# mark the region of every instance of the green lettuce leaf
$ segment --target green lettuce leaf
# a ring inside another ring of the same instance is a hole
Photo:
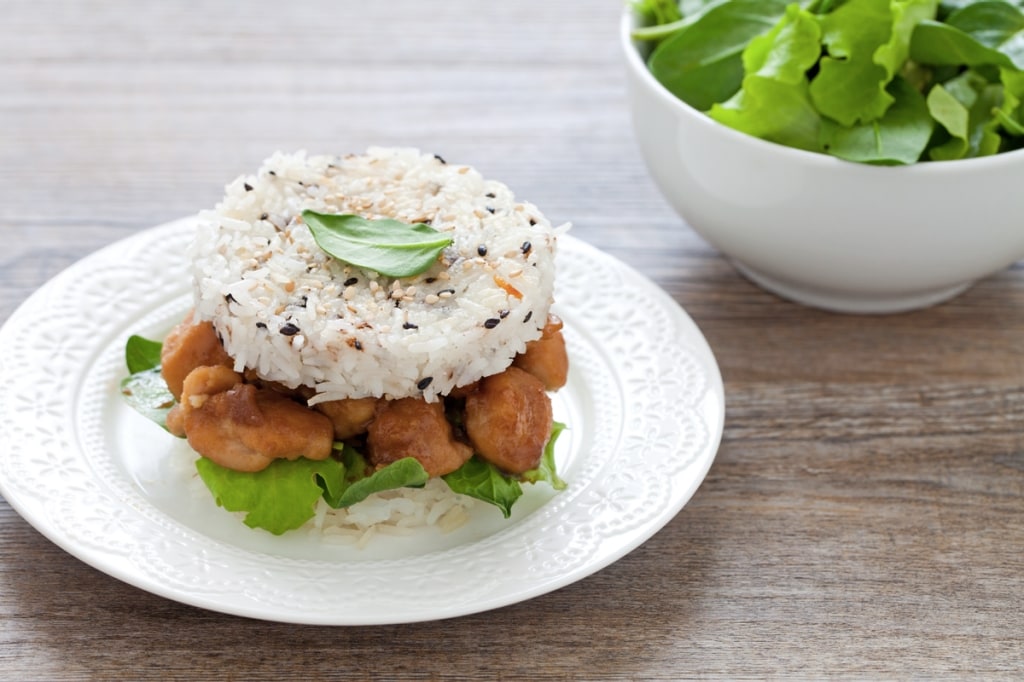
[[[771,31],[752,39],[742,56],[745,73],[740,91],[723,103],[713,105],[708,113],[711,118],[740,131],[771,141],[799,148],[817,151],[821,118],[809,100],[806,72],[819,60],[821,31],[816,17],[792,4]]]
[[[810,96],[819,112],[847,127],[880,119],[895,101],[887,87],[904,63],[909,53],[912,33],[915,25],[925,18],[935,16],[937,4],[935,0],[850,0],[822,18],[822,40],[829,54],[821,59],[817,76],[810,83]]]
[[[350,446],[341,444],[341,455],[345,473],[340,485],[336,489],[325,488],[324,497],[328,504],[335,508],[344,508],[364,500],[374,493],[406,487],[421,487],[426,484],[430,477],[419,461],[410,457],[395,461],[376,471],[372,471],[362,454]]]
[[[554,490],[564,490],[567,486],[566,482],[559,477],[556,470],[555,455],[555,443],[562,432],[567,428],[565,424],[558,422],[553,422],[551,434],[544,450],[540,463],[537,468],[524,472],[521,476],[524,482],[532,483],[545,482],[551,485]]]
[[[231,512],[247,512],[243,522],[251,528],[261,528],[278,535],[301,526],[314,516],[316,502],[324,495],[325,489],[341,489],[345,466],[333,458],[317,461],[301,458],[294,460],[275,460],[264,470],[257,472],[239,472],[221,466],[202,456],[196,462],[197,471],[219,505]]]
[[[950,160],[964,158],[969,150],[969,127],[970,111],[969,106],[961,101],[940,84],[936,84],[927,95],[926,102],[931,116],[946,130],[950,137],[948,141],[941,145],[934,147],[930,150],[930,157],[935,160]]]
[[[145,417],[153,421],[166,430],[166,416],[176,404],[174,397],[167,388],[158,365],[157,367],[136,372],[121,380],[120,389],[123,397],[128,405]]]
[[[664,39],[651,54],[648,65],[653,75],[670,91],[685,102],[702,111],[732,96],[741,86],[744,73],[742,55],[744,49],[753,38],[770,30],[785,12],[786,0],[735,0],[711,6],[696,20]]]
[[[159,368],[161,363],[162,342],[155,341],[136,335],[131,335],[126,343],[125,352],[125,360],[129,373],[133,374]]]
[[[915,61],[935,65],[964,65],[972,67],[990,65],[1024,71],[1024,12],[1019,8],[1007,2],[986,1],[971,4],[951,14],[944,23],[936,21],[922,21],[913,33],[910,49],[910,57]]]
[[[853,126],[842,126],[826,119],[822,127],[822,148],[831,154],[845,160],[882,165],[912,164],[918,160],[930,141],[933,129],[933,123],[924,96],[898,76],[888,88],[894,103],[880,120]]]
[[[454,492],[466,495],[497,506],[505,518],[510,517],[512,506],[523,493],[519,482],[506,476],[494,465],[475,455],[458,469],[441,477]]]

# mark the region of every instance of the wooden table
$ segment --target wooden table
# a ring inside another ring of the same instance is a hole
[[[376,144],[417,146],[477,167],[541,207],[554,222],[573,221],[574,234],[649,274],[692,315],[715,350],[727,389],[725,439],[704,485],[680,514],[642,547],[594,576],[529,602],[443,622],[359,628],[306,627],[248,620],[180,605],[119,582],[65,554],[0,500],[0,678],[13,680],[130,679],[566,679],[1018,677],[1024,673],[1024,352],[1024,272],[1018,266],[986,280],[948,304],[921,312],[883,317],[842,316],[797,307],[753,287],[674,215],[655,190],[634,147],[616,39],[620,0],[480,3],[468,1],[151,3],[122,0],[5,0],[0,28],[0,322],[49,277],[99,247],[154,225],[212,206],[225,183],[277,149],[346,152]]]

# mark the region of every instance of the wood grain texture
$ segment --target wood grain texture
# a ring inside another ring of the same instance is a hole
[[[371,144],[414,145],[480,168],[544,210],[555,221],[573,221],[575,234],[640,269],[666,289],[698,322],[715,351],[727,386],[727,417],[722,448],[703,486],[681,514],[638,550],[588,579],[526,603],[445,622],[366,628],[301,627],[235,618],[177,604],[114,580],[62,552],[0,500],[0,678],[24,680],[530,679],[835,678],[1019,678],[1024,672],[1021,634],[1024,623],[1024,353],[1024,271],[1017,265],[934,310],[884,317],[847,317],[800,308],[758,290],[674,216],[649,181],[632,136],[616,42],[620,0],[483,3],[460,0],[157,3],[116,0],[5,0],[0,35],[0,322],[52,275],[104,244],[214,204],[226,182],[277,149],[355,152]]]

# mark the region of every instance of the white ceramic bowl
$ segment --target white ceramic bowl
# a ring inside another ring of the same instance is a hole
[[[651,75],[631,38],[633,15],[627,8],[621,23],[621,46],[626,60],[628,89],[636,137],[649,170],[659,189],[687,224],[730,259],[742,273],[766,289],[791,300],[820,308],[853,313],[889,313],[925,307],[955,296],[976,281],[1024,257],[1024,150],[978,159],[889,167],[864,165],[770,143],[724,127],[675,97]]]

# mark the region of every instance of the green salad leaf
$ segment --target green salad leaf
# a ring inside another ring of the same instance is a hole
[[[911,164],[917,161],[931,139],[933,128],[933,122],[924,97],[901,78],[897,78],[888,88],[893,104],[880,119],[852,126],[844,126],[825,120],[822,131],[822,147],[833,155],[849,161],[885,165]]]
[[[506,519],[510,516],[512,507],[523,493],[520,483],[516,480],[504,475],[496,466],[475,455],[459,469],[442,477],[453,491],[493,504],[499,508]]]
[[[333,257],[353,265],[371,270],[390,277],[408,277],[422,273],[434,263],[443,249],[452,243],[452,238],[443,234],[423,223],[409,224],[390,219],[370,220],[351,214],[323,214],[305,210],[301,214],[319,247]]]
[[[130,375],[120,382],[121,393],[128,405],[144,416],[166,429],[166,415],[174,406],[176,402],[163,379],[160,368],[162,343],[132,334],[126,342],[125,353],[125,361]]]
[[[410,457],[395,461],[380,469],[373,471],[360,452],[349,445],[342,443],[335,443],[335,449],[340,451],[345,473],[341,486],[336,489],[326,489],[324,497],[328,504],[334,508],[343,508],[362,501],[374,493],[406,487],[422,487],[429,479],[429,475],[417,459]]]
[[[742,53],[747,44],[755,37],[771,29],[785,12],[786,0],[733,0],[710,6],[696,21],[675,32],[661,42],[649,57],[649,68],[658,80],[675,95],[695,108],[703,110],[730,97],[741,85],[744,73]]]
[[[810,102],[806,73],[819,59],[821,30],[815,16],[791,4],[783,17],[770,31],[751,40],[742,55],[745,76],[740,90],[723,103],[711,105],[709,117],[733,128],[764,139],[799,148],[817,150],[821,117]]]
[[[161,362],[162,342],[155,341],[136,335],[131,335],[126,343],[125,352],[125,359],[129,374],[159,368]]]
[[[546,482],[556,491],[564,490],[567,486],[566,482],[559,477],[556,470],[555,457],[555,443],[562,432],[568,427],[564,423],[553,422],[551,434],[542,455],[541,461],[537,468],[527,471],[522,474],[523,481],[530,483]]]
[[[176,403],[174,396],[170,393],[158,367],[137,372],[123,379],[120,385],[122,395],[128,405],[147,418],[155,422],[166,429],[166,421],[167,415]]]
[[[815,0],[785,4],[739,0],[680,2],[682,19],[636,29],[634,38],[654,44],[647,61],[652,74],[680,99],[726,125],[769,141],[862,163],[897,164],[979,157],[1024,147],[1024,0]]]
[[[345,465],[333,458],[317,461],[301,458],[294,460],[276,460],[260,472],[239,472],[219,465],[207,458],[201,456],[196,462],[196,468],[201,478],[213,495],[218,505],[231,512],[246,512],[244,523],[253,528],[261,528],[278,535],[299,527],[314,516],[316,503],[324,494],[325,489],[340,489]]]

